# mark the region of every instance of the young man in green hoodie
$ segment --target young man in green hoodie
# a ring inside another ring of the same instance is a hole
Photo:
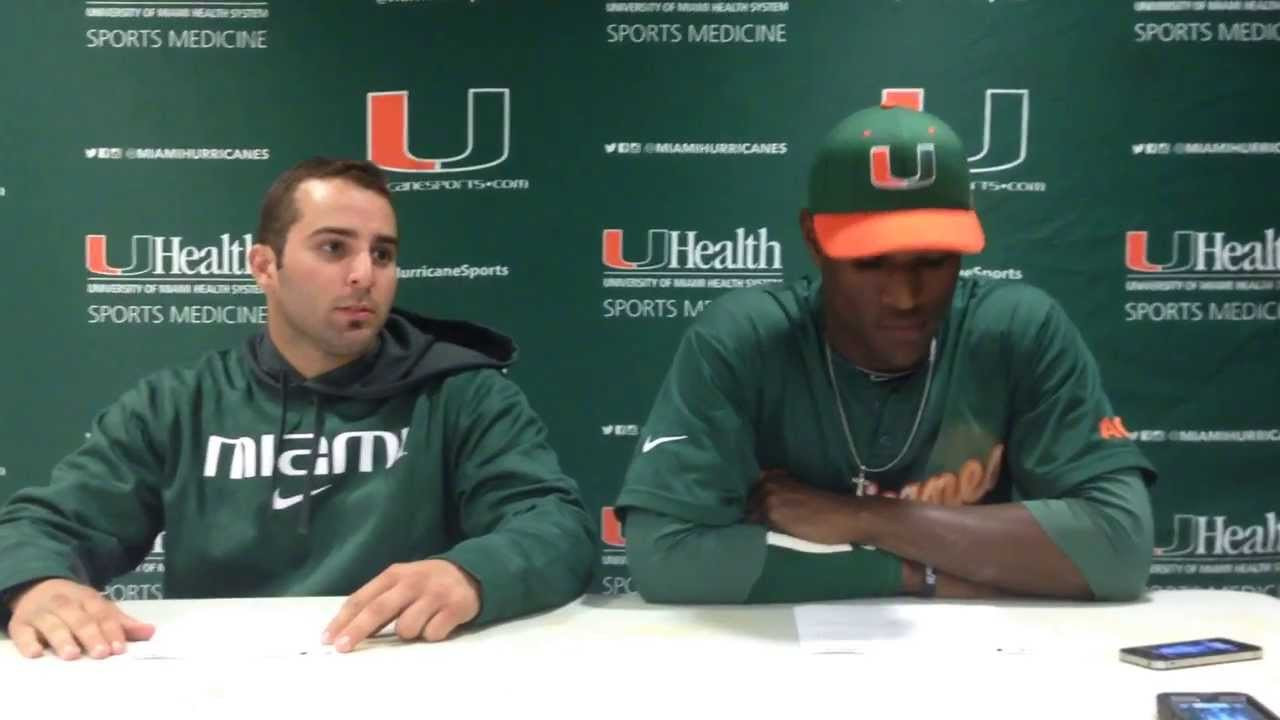
[[[640,593],[650,600],[669,602],[793,602],[906,593],[957,597],[1014,594],[1103,599],[1132,599],[1144,589],[1152,550],[1152,517],[1146,485],[1155,471],[1123,430],[1105,394],[1094,359],[1062,309],[1043,292],[1018,283],[959,277],[960,257],[981,251],[985,238],[971,201],[966,155],[955,133],[938,118],[912,109],[883,106],[855,113],[837,126],[822,145],[810,176],[808,209],[801,213],[802,232],[822,277],[778,287],[734,291],[711,305],[687,331],[644,429],[617,504],[624,514],[629,564]]]
[[[269,308],[267,328],[237,349],[211,353],[193,367],[162,371],[147,378],[98,416],[86,443],[56,466],[49,484],[20,490],[0,511],[0,613],[12,612],[7,631],[22,654],[36,658],[48,647],[64,659],[124,653],[127,641],[148,639],[155,628],[124,613],[95,589],[140,562],[161,530],[166,532],[165,592],[170,598],[299,595],[351,595],[321,635],[343,653],[393,621],[400,637],[442,640],[463,623],[482,624],[565,603],[581,593],[589,579],[594,537],[574,481],[562,473],[540,420],[505,373],[517,354],[511,339],[470,323],[428,319],[394,308],[399,235],[384,175],[371,163],[314,158],[283,173],[267,192],[249,265]]]

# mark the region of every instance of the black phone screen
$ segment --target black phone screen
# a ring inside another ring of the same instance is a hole
[[[1218,654],[1237,651],[1243,649],[1239,646],[1222,640],[1213,639],[1201,640],[1175,643],[1150,647],[1151,652],[1156,655],[1168,658],[1180,658],[1201,655]]]
[[[1187,720],[1270,720],[1245,701],[1195,701],[1193,702],[1178,702],[1172,703],[1180,718]]]

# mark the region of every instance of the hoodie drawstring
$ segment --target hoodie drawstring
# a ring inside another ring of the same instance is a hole
[[[304,484],[301,500],[301,513],[296,531],[304,536],[309,533],[311,513],[311,497],[313,485],[313,473],[319,460],[324,430],[323,399],[319,393],[314,393],[313,442],[310,456],[311,460],[304,474]],[[279,375],[280,395],[280,420],[276,443],[276,458],[285,452],[285,443],[287,428],[287,418],[289,406],[289,377],[287,371],[281,371]],[[272,480],[272,498],[278,497],[280,489],[280,477],[277,468],[270,468]]]
[[[275,440],[275,448],[274,457],[278,458],[284,449],[288,408],[288,398],[289,380],[287,372],[282,370],[278,377],[280,389],[280,411],[279,430]],[[263,468],[263,472],[270,474],[272,481],[272,494],[267,504],[266,509],[269,515],[273,512],[273,505],[279,496],[280,487],[279,476],[276,466],[268,468]]]
[[[320,459],[320,451],[323,440],[324,427],[323,398],[321,394],[314,393],[314,411],[313,430],[314,440],[311,454],[312,462],[307,465],[304,480],[301,514],[298,530],[300,534],[309,534],[312,500],[313,472]]]

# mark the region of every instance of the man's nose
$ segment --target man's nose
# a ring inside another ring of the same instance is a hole
[[[898,310],[912,310],[919,304],[921,285],[918,273],[907,270],[889,270],[885,277],[882,292],[882,300],[885,305]]]
[[[348,285],[355,287],[368,287],[372,284],[373,270],[372,260],[367,254],[361,253],[353,257],[349,268],[348,279]]]

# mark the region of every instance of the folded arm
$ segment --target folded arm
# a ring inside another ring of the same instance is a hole
[[[826,493],[787,479],[765,481],[758,501],[769,524],[797,536],[823,542],[868,544],[915,563],[926,564],[969,581],[1011,593],[1087,599],[1127,599],[1139,595],[1146,583],[1153,541],[1153,527],[1149,498],[1137,469],[1100,474],[1076,486],[1067,496],[1011,503],[971,506],[945,506],[881,497],[856,497]]]
[[[923,567],[881,551],[848,545],[820,545],[772,531],[753,522],[718,526],[701,525],[645,509],[631,508],[626,515],[628,563],[639,594],[652,603],[731,603],[804,602],[920,593],[923,587]],[[1000,592],[945,573],[937,573],[938,597],[971,598],[995,596]]]

